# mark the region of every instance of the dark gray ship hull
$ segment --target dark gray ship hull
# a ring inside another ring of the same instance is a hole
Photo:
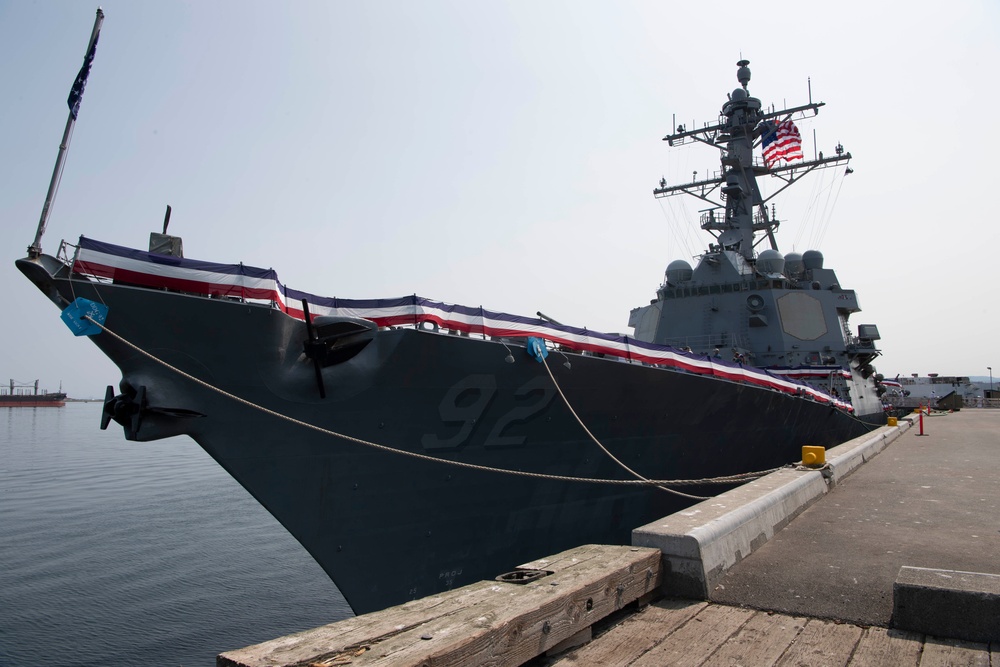
[[[146,441],[185,433],[195,440],[295,536],[333,579],[356,613],[368,612],[500,574],[525,562],[585,543],[629,543],[631,529],[690,504],[689,500],[646,487],[529,478],[450,466],[447,461],[554,475],[619,480],[631,478],[591,442],[558,394],[543,365],[513,344],[413,329],[382,329],[353,357],[322,370],[326,397],[321,399],[312,363],[302,357],[305,324],[269,306],[69,278],[67,268],[44,255],[40,260],[19,260],[18,267],[60,307],[81,296],[109,306],[106,327],[143,351],[208,384],[273,412],[267,413],[211,389],[160,364],[105,332],[91,339],[122,370],[122,396],[143,396],[130,415],[124,405],[119,416],[130,439]],[[864,422],[828,405],[757,386],[594,356],[552,353],[548,364],[573,408],[596,437],[626,464],[650,479],[694,479],[770,468],[799,460],[803,444],[831,446],[867,431]],[[338,437],[329,432],[442,459],[439,463],[417,460]],[[684,487],[691,494],[718,493],[719,488]]]

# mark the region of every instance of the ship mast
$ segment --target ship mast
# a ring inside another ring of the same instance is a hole
[[[83,93],[94,57],[101,27],[104,19],[104,14],[100,6],[96,13],[95,21],[83,64],[75,80],[68,98],[69,114],[60,145],[56,161],[34,240],[28,248],[28,256],[33,259],[38,258],[42,251],[41,240],[47,225],[51,205],[54,200],[61,177],[66,155],[74,127]]]
[[[663,140],[674,146],[698,141],[720,149],[721,169],[709,178],[693,181],[689,183],[669,184],[663,178],[653,192],[657,199],[684,193],[706,202],[712,206],[701,214],[700,225],[717,239],[720,250],[736,251],[748,261],[755,260],[755,245],[767,237],[771,248],[777,250],[774,232],[780,223],[768,210],[766,203],[799,179],[815,169],[835,166],[850,161],[851,155],[838,146],[834,156],[777,165],[768,166],[753,153],[764,135],[775,130],[774,120],[791,120],[815,116],[825,103],[809,100],[808,104],[770,112],[763,111],[760,100],[749,95],[747,87],[751,77],[748,60],[739,60],[737,78],[741,86],[730,94],[717,123],[690,130],[679,124]],[[768,197],[762,197],[756,177],[770,174],[785,183]],[[758,232],[764,235],[759,241],[756,236]]]

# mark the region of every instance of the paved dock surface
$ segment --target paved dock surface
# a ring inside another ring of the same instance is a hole
[[[893,587],[902,566],[1000,574],[1000,411],[972,409],[924,417],[924,437],[914,426],[791,521],[769,541],[734,566],[711,588],[709,601],[663,599],[596,632],[592,642],[559,656],[537,658],[533,667],[565,667],[594,664],[638,667],[659,665],[847,665],[861,667],[880,665],[965,665],[1000,666],[1000,640],[982,643],[892,629]]]
[[[969,409],[954,413],[941,413],[924,418],[925,436],[917,435],[919,428],[911,428],[877,456],[863,465],[779,532],[769,542],[729,570],[709,594],[712,602],[888,627],[893,609],[893,584],[902,566],[1000,574],[1000,410]]]

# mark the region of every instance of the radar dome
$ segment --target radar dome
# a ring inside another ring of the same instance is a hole
[[[785,275],[791,279],[795,280],[800,278],[802,276],[804,269],[803,257],[800,253],[792,252],[785,255]]]
[[[749,94],[745,90],[741,88],[736,88],[731,95],[731,101],[741,101],[747,98]]]
[[[736,64],[739,68],[737,74],[738,81],[745,87],[751,79],[751,70],[747,67],[750,63],[749,60],[742,59]]]
[[[678,284],[690,280],[693,274],[693,270],[689,263],[683,260],[674,260],[668,266],[666,270],[666,279],[669,284]]]
[[[805,269],[809,270],[818,269],[822,269],[823,267],[824,258],[821,252],[816,250],[809,250],[804,253],[802,257]]]
[[[773,249],[766,249],[759,254],[756,263],[756,267],[759,272],[763,274],[780,274],[784,271],[785,263],[785,259],[781,253]]]

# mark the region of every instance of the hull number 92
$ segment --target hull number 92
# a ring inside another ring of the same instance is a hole
[[[483,443],[484,447],[511,447],[522,446],[527,437],[510,432],[512,427],[529,421],[548,407],[555,395],[555,388],[543,375],[532,379],[516,389],[513,394],[515,406],[509,408],[493,421],[489,419],[496,410],[490,411],[490,407],[498,393],[496,377],[486,374],[474,374],[464,378],[449,388],[443,397],[439,406],[439,416],[445,426],[437,433],[427,433],[422,436],[421,443],[426,450],[453,449],[466,445],[475,434],[490,426]]]

